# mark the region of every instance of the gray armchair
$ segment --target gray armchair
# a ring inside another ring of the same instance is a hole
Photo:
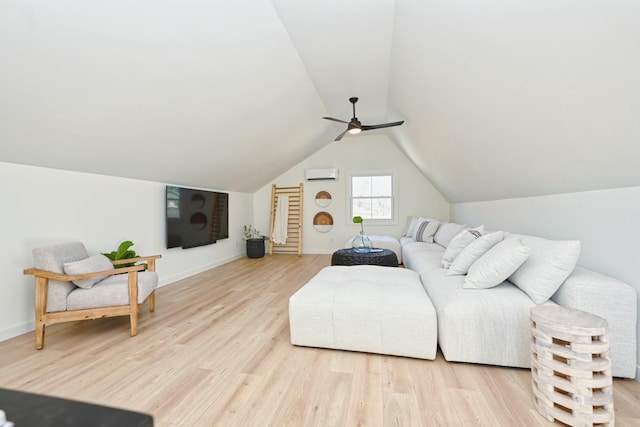
[[[137,335],[138,312],[141,306],[148,301],[151,312],[155,311],[155,292],[158,282],[158,276],[155,270],[155,260],[161,258],[160,255],[113,261],[100,254],[90,257],[82,243],[74,242],[59,245],[33,249],[34,267],[24,270],[24,274],[35,276],[35,301],[36,349],[42,349],[44,345],[45,326],[56,323],[119,316],[130,316],[131,336]],[[115,269],[114,265],[136,263],[136,265]]]

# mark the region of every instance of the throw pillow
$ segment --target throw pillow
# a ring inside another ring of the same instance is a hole
[[[111,270],[114,268],[110,260],[105,256],[101,254],[97,254],[81,260],[73,262],[68,262],[63,264],[63,269],[66,275],[76,275]],[[92,287],[97,283],[105,278],[107,276],[99,276],[80,280],[72,281],[76,286],[87,289]]]
[[[440,225],[434,237],[434,242],[446,248],[454,237],[464,229],[465,225],[447,222]]]
[[[420,242],[433,243],[433,238],[439,226],[440,222],[437,220],[429,218],[419,218],[416,229],[413,237],[416,242]]]
[[[464,229],[453,238],[447,246],[442,257],[442,263],[444,268],[449,268],[454,259],[460,254],[460,252],[472,242],[484,234],[484,226],[480,226],[473,229]]]
[[[490,249],[470,266],[465,280],[463,284],[463,288],[472,289],[487,289],[499,285],[504,281],[519,267],[523,264],[530,255],[531,251],[528,247],[522,245],[519,239],[512,238],[504,240],[498,243]]]
[[[499,242],[503,240],[504,232],[500,231],[495,232],[484,235],[478,238],[462,250],[459,255],[455,258],[450,267],[447,271],[445,275],[462,275],[466,274],[470,266],[478,259]]]
[[[411,216],[409,216],[407,220],[407,227],[405,231],[402,236],[405,237],[412,237],[415,231],[419,217]]]
[[[523,291],[537,304],[541,304],[548,300],[558,289],[574,269],[580,254],[581,244],[578,240],[564,241],[554,241],[532,236],[516,235],[508,235],[507,238],[519,238],[522,243],[531,249],[531,256],[508,278],[511,282]]]
[[[415,240],[417,238],[418,234],[418,228],[423,222],[427,221],[431,221],[434,219],[428,218],[417,217],[415,225],[412,228],[412,233],[407,237],[411,237]]]

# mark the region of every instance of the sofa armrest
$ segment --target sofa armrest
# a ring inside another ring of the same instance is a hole
[[[608,321],[611,346],[610,350],[613,366],[613,376],[635,378],[636,364],[636,339],[637,299],[636,290],[626,283],[608,276],[582,268],[577,266],[551,299],[559,305],[592,313],[602,317]]]

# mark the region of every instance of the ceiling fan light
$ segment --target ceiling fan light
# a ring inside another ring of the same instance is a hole
[[[349,128],[348,132],[353,135],[357,134],[361,132],[361,129],[357,127],[354,127],[350,129]]]

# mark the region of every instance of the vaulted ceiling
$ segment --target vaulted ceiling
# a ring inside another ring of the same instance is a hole
[[[482,1],[464,0],[300,0],[178,1],[15,0],[0,2],[0,161],[19,163],[217,189],[252,192],[328,144],[345,127],[320,118],[327,115],[347,120],[352,116],[348,97],[358,96],[357,115],[366,124],[405,119],[404,126],[372,132],[386,134],[451,202],[486,200],[640,185],[640,2],[632,0],[601,1],[591,0]],[[365,134],[345,137],[339,144],[348,144],[351,138],[367,138]]]

